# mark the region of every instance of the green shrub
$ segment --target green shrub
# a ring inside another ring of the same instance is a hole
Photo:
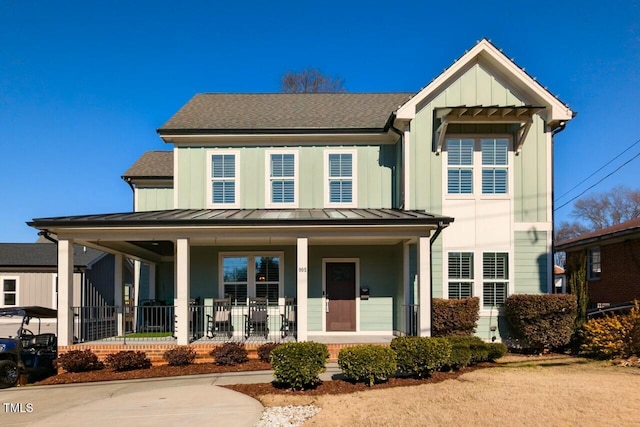
[[[149,369],[152,365],[151,361],[147,358],[146,353],[142,351],[120,351],[120,352],[109,354],[105,359],[106,364],[114,371],[126,371],[138,369]]]
[[[451,355],[451,345],[447,339],[443,338],[413,337],[395,337],[391,343],[391,348],[396,352],[397,360],[397,365],[399,372],[417,377],[428,377],[434,371],[439,369],[447,364]]]
[[[640,355],[639,340],[637,340],[640,327],[640,310],[637,305],[629,314],[613,315],[589,320],[583,324],[579,331],[580,347],[580,353],[585,356],[601,359],[608,359],[616,357],[628,357],[632,355]]]
[[[447,368],[456,370],[462,367],[470,365],[471,361],[471,351],[468,345],[460,344],[452,344],[451,355],[446,365]]]
[[[248,360],[248,352],[243,344],[229,342],[215,348],[209,353],[215,360],[215,364],[222,365],[231,366],[247,362]]]
[[[479,298],[473,297],[472,298],[456,299],[433,299],[432,306],[433,313],[432,320],[432,331],[434,337],[440,337],[456,335],[472,335],[475,331],[477,322],[479,318]]]
[[[168,350],[163,354],[163,359],[167,361],[169,365],[174,366],[185,366],[193,363],[197,355],[196,351],[192,348],[188,346],[180,346],[175,348]]]
[[[375,383],[385,381],[396,372],[397,367],[395,351],[388,347],[372,345],[364,345],[362,346],[346,347],[340,350],[338,361],[339,366],[343,373],[347,378],[355,381],[364,382],[371,386]]]
[[[507,351],[507,346],[502,343],[487,343],[486,345],[488,348],[488,361],[494,361],[506,355]]]
[[[575,295],[528,295],[521,294],[508,297],[505,304],[505,310],[510,330],[514,338],[518,339],[523,347],[540,351],[544,349],[554,349],[563,347],[569,344],[575,329],[575,322],[577,314],[577,304]]]
[[[94,370],[99,370],[104,368],[104,365],[91,350],[72,350],[58,356],[56,360],[56,365],[68,372],[84,372]]]
[[[259,359],[260,360],[264,362],[270,363],[270,356],[272,351],[277,347],[281,345],[282,344],[270,343],[267,343],[260,345],[257,350],[257,352]]]
[[[489,359],[489,349],[487,343],[478,338],[478,342],[471,342],[469,347],[471,352],[471,363],[472,365],[488,361]]]
[[[277,347],[271,353],[271,361],[276,381],[286,387],[294,389],[303,389],[312,387],[320,383],[319,374],[325,371],[325,363],[329,356],[329,353],[326,345],[313,342],[290,342]]]

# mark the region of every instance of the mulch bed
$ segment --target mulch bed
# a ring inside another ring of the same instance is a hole
[[[185,366],[173,366],[165,365],[153,366],[148,369],[143,369],[121,372],[115,372],[107,368],[100,370],[76,373],[65,373],[50,377],[36,383],[34,385],[42,385],[65,384],[118,380],[139,379],[203,374],[267,370],[271,370],[271,364],[257,360],[250,360],[240,365],[230,366],[217,365],[213,363],[198,363]]]
[[[430,378],[421,379],[411,378],[390,378],[387,382],[375,384],[370,388],[363,383],[355,383],[348,381],[339,379],[330,381],[324,381],[315,388],[307,390],[292,390],[284,388],[280,388],[271,383],[263,384],[248,384],[226,385],[224,387],[237,391],[255,398],[266,395],[273,394],[296,396],[309,396],[346,394],[361,391],[427,384],[438,383],[447,380],[456,378],[465,373],[471,372],[477,369],[496,366],[492,363],[483,363],[470,367],[466,367],[457,371],[447,372],[434,372]]]

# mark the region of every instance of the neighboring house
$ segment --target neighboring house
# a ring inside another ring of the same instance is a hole
[[[197,299],[206,305],[217,298],[230,297],[235,310],[228,321],[236,328],[249,298],[266,297],[273,310],[282,310],[288,297],[295,298],[296,338],[348,343],[403,334],[429,335],[431,331],[431,298],[480,297],[482,310],[477,335],[488,340],[497,328],[498,338],[508,336],[500,311],[506,297],[514,293],[550,293],[553,287],[552,237],[552,139],[573,116],[573,112],[487,40],[482,40],[418,93],[236,94],[197,94],[157,131],[173,151],[145,153],[122,177],[133,187],[135,212],[35,219],[29,224],[59,238],[61,305],[70,305],[73,287],[70,264],[74,242],[140,261],[135,271],[141,294],[175,305],[177,344],[187,344],[196,338],[190,301]],[[71,328],[59,334],[60,345],[70,344]],[[61,311],[60,323],[70,325],[67,311]],[[266,334],[278,330],[278,324],[268,324]],[[115,289],[123,285],[116,276]]]
[[[565,269],[555,264],[554,269],[554,288],[553,293],[557,293],[562,294],[566,293],[566,280]]]
[[[600,308],[636,300],[640,300],[640,217],[619,224],[596,231],[556,244],[555,250],[566,252],[567,275],[571,274],[570,268],[581,255],[586,261],[586,276],[590,308]]]

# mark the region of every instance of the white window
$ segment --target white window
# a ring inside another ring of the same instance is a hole
[[[298,171],[297,152],[293,151],[267,151],[266,156],[267,163],[266,168],[268,176],[267,180],[266,207],[297,207],[298,199]]]
[[[505,138],[496,138],[492,139],[481,139],[482,163],[482,194],[508,194],[508,140]]]
[[[19,277],[0,277],[1,289],[0,288],[1,294],[0,307],[10,307],[19,305]]]
[[[454,195],[504,195],[509,193],[509,150],[510,142],[509,138],[482,138],[478,139],[468,138],[449,138],[446,142],[447,164],[446,176],[447,194]]]
[[[208,179],[207,188],[208,206],[214,208],[235,208],[239,207],[239,154],[237,151],[225,150],[213,150],[208,152]]]
[[[262,253],[260,254],[221,254],[221,269],[222,273],[220,291],[222,297],[230,297],[233,305],[245,305],[249,297],[266,297],[269,305],[278,305],[280,298],[284,298],[283,291],[284,287],[283,274],[283,253]]]
[[[448,157],[447,164],[447,192],[450,194],[473,194],[473,185],[474,139],[449,139],[447,142],[447,153]]]
[[[448,285],[448,299],[458,299],[467,298],[473,296],[473,281],[474,277],[473,270],[473,252],[450,252],[448,255],[448,276],[449,280]]]
[[[325,193],[325,205],[328,207],[355,207],[357,203],[356,194],[357,183],[355,177],[357,176],[356,169],[356,150],[332,150],[326,152],[325,163],[326,182]]]
[[[483,253],[483,307],[487,308],[503,306],[507,298],[509,273],[508,270],[508,253],[496,252]]]
[[[601,253],[599,247],[593,247],[588,250],[588,280],[596,280],[600,278],[601,272]]]

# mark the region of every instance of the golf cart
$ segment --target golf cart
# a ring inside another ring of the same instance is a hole
[[[0,309],[0,388],[12,387],[17,383],[21,375],[26,374],[31,382],[57,373],[52,361],[57,357],[57,341],[53,322],[57,317],[57,311],[49,308],[33,306],[34,307],[16,307]]]

